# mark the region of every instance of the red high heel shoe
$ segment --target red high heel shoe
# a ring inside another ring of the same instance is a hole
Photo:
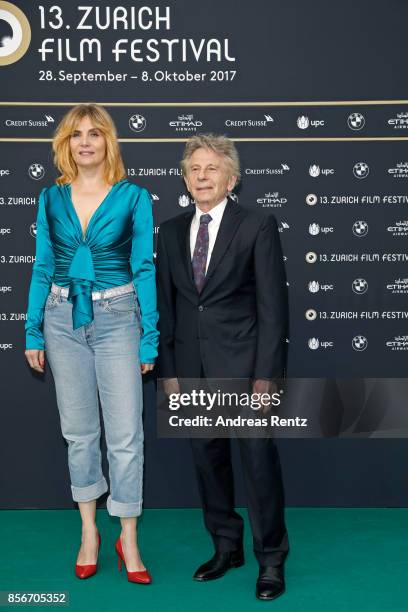
[[[115,549],[118,556],[118,568],[120,572],[122,569],[122,563],[124,563],[127,574],[128,581],[130,582],[142,584],[149,584],[152,582],[152,578],[150,574],[147,570],[139,571],[135,571],[131,572],[127,571],[126,564],[124,557],[123,550],[120,538],[118,538],[115,544]]]
[[[97,571],[98,563],[94,564],[86,565],[80,565],[76,564],[75,569],[75,575],[80,579],[85,579],[90,577],[94,575]],[[101,544],[101,537],[98,531],[98,555]]]

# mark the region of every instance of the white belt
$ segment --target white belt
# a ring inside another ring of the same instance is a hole
[[[128,284],[110,288],[100,291],[92,291],[92,301],[108,298],[114,297],[120,295],[130,293],[135,291],[133,283],[128,283]],[[59,286],[53,283],[51,287],[51,293],[67,298],[69,292],[69,288]]]

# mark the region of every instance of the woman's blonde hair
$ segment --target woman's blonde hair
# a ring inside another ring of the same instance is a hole
[[[106,142],[106,150],[104,178],[108,184],[114,184],[127,176],[120,151],[115,124],[109,114],[101,105],[90,103],[88,104],[80,104],[74,107],[63,117],[55,131],[52,146],[54,154],[54,163],[61,174],[55,181],[59,185],[70,183],[77,177],[78,169],[70,150],[70,139],[81,120],[85,117],[89,117],[93,125],[104,135]]]

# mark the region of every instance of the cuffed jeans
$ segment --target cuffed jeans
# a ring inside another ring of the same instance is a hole
[[[110,482],[110,494],[107,500],[107,507],[110,515],[122,517],[135,517],[141,515],[143,483],[143,460],[142,385],[139,356],[140,328],[140,314],[135,291],[117,296],[93,301],[94,321],[73,331],[72,306],[64,296],[50,293],[46,303],[44,317],[44,332],[46,356],[54,378],[62,433],[68,444],[68,459],[73,500],[77,502],[85,502],[95,500],[109,489],[102,472],[100,442],[99,394],[105,430]]]

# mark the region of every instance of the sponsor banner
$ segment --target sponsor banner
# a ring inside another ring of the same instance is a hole
[[[226,134],[232,138],[239,138],[263,140],[288,139],[295,142],[299,140],[359,140],[369,138],[388,138],[392,141],[402,137],[406,132],[389,128],[386,118],[389,108],[368,107],[365,113],[368,118],[364,128],[357,130],[351,129],[343,106],[322,107],[319,111],[320,119],[313,119],[311,115],[298,115],[299,109],[291,106],[253,105],[249,102],[237,107],[230,103],[220,107],[210,101],[196,106],[188,103],[175,103],[168,106],[164,102],[154,103],[118,102],[108,108],[113,117],[121,139],[136,139],[157,138],[184,139],[201,132],[213,132]],[[45,104],[37,105],[18,106],[6,104],[0,107],[0,138],[51,138],[60,120],[71,105],[54,106]],[[355,158],[350,160],[349,171],[356,181],[368,181],[373,172],[382,173],[389,179],[406,178],[408,171],[408,163],[404,158],[400,159],[393,157],[380,168],[370,157],[360,158],[357,150]],[[306,161],[305,172],[318,183],[334,177],[339,171],[321,149],[318,154]],[[285,173],[289,169],[280,165],[268,172],[273,175]],[[282,160],[282,164],[291,165],[287,160]],[[377,115],[382,112],[382,121]],[[0,84],[2,73],[0,65]],[[160,89],[168,89],[168,85]]]

